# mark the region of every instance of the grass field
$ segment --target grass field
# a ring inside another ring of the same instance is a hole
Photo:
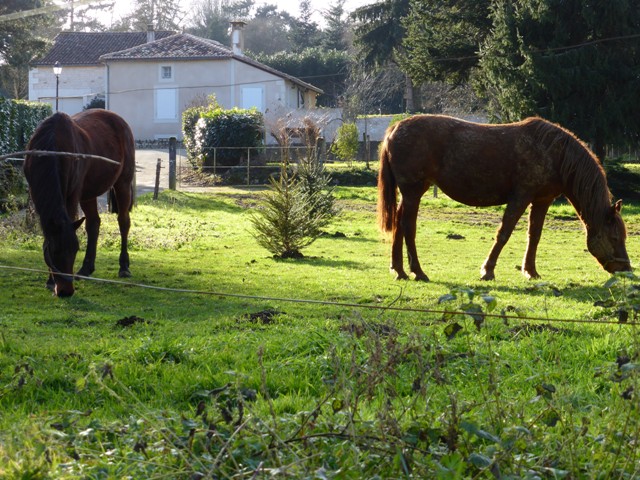
[[[500,257],[494,282],[481,282],[478,275],[501,215],[501,208],[475,209],[429,195],[423,200],[418,228],[418,251],[431,283],[395,282],[388,271],[390,245],[377,230],[375,216],[376,191],[371,187],[337,188],[342,213],[298,260],[277,260],[260,248],[252,236],[250,218],[258,203],[260,191],[222,188],[210,194],[163,192],[157,201],[142,196],[132,214],[131,257],[132,279],[123,285],[117,277],[119,240],[115,218],[104,214],[95,281],[78,281],[75,297],[56,299],[45,289],[40,235],[24,231],[19,217],[3,218],[0,232],[0,479],[220,478],[640,478],[639,333],[634,313],[638,281],[633,277],[611,278],[587,252],[583,229],[570,205],[558,202],[549,213],[537,259],[541,281],[527,281],[518,270],[525,247],[526,223],[523,219]],[[629,231],[628,250],[633,263],[639,258],[640,206],[626,204],[623,214]]]

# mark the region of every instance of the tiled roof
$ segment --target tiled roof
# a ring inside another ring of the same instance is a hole
[[[157,40],[151,43],[147,43],[118,51],[112,51],[102,56],[100,60],[156,60],[179,59],[183,60],[196,59],[211,59],[230,58],[234,55],[231,50],[218,42],[198,37],[188,34],[175,34],[168,37]]]
[[[216,41],[202,38],[183,33],[178,33],[152,42],[143,44],[119,51],[113,51],[100,56],[100,61],[135,61],[158,60],[210,60],[235,59],[288,80],[302,87],[322,94],[322,90],[295,77],[289,75],[242,55],[236,55],[227,47]]]
[[[61,32],[56,37],[53,46],[44,57],[31,63],[35,66],[51,66],[58,60],[62,66],[73,66],[100,65],[100,56],[113,52],[129,49],[147,42],[147,32]],[[172,35],[176,32],[166,31],[155,31],[154,36],[158,40]]]

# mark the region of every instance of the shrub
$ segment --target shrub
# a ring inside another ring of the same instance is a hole
[[[83,108],[83,110],[96,109],[105,109],[106,104],[105,102],[105,98],[102,96],[96,96],[90,100]]]
[[[344,123],[338,128],[336,137],[330,151],[342,160],[349,161],[355,160],[358,151],[359,145],[358,131],[355,123]]]
[[[209,167],[214,165],[231,166],[238,165],[245,154],[244,148],[257,148],[263,145],[263,115],[255,109],[241,109],[235,108],[228,110],[223,109],[214,101],[208,105],[189,108],[183,114],[183,131],[184,143],[191,162],[200,167]]]

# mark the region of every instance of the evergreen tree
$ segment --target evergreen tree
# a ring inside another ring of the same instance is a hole
[[[445,81],[456,84],[466,82],[473,68],[477,66],[478,60],[477,54],[481,43],[489,33],[491,26],[491,20],[489,16],[491,0],[414,0],[411,4],[410,12],[404,20],[408,35],[403,39],[404,53],[402,60],[402,67],[418,82],[437,81]]]
[[[145,31],[150,24],[157,30],[166,30],[179,31],[181,22],[186,15],[181,7],[180,0],[133,0],[134,7],[131,13],[123,17],[115,28],[121,30]]]
[[[410,12],[410,0],[381,0],[376,3],[358,8],[351,14],[356,23],[354,31],[355,38],[354,42],[358,50],[358,55],[365,65],[377,67],[384,67],[389,64],[400,64],[399,59],[402,54],[403,43],[406,33],[404,20]],[[414,91],[414,82],[410,75],[405,75],[405,86],[406,111],[415,112]]]
[[[28,66],[31,61],[43,55],[49,45],[47,38],[50,34],[49,29],[56,26],[56,19],[52,14],[35,14],[31,11],[47,6],[46,0],[4,0],[0,5],[0,15],[17,14],[15,19],[0,22],[0,88],[15,98],[25,98],[28,93]]]
[[[313,11],[310,0],[300,0],[299,4],[300,12],[300,16],[291,24],[290,37],[293,52],[300,52],[307,48],[315,47],[319,45],[320,41],[320,31],[317,23],[312,20]]]
[[[191,20],[191,24],[187,30],[192,34],[204,38],[215,40],[225,45],[229,45],[230,41],[229,36],[229,26],[230,16],[228,12],[229,8],[229,0],[199,0],[193,4]]]
[[[274,54],[278,52],[291,50],[291,44],[289,36],[289,31],[294,20],[286,11],[279,11],[276,5],[267,5],[259,6],[254,16],[249,22],[249,27],[245,29],[245,49],[253,53],[268,55]]]
[[[635,109],[640,101],[640,40],[637,35],[640,30],[640,3],[623,0],[495,0],[492,12],[493,29],[482,50],[480,87],[491,100],[492,113],[505,121],[536,114],[561,124],[592,144],[596,154],[603,160],[606,145],[622,145],[635,144],[640,134],[640,119]]]
[[[347,50],[348,46],[347,44],[348,22],[343,19],[344,13],[344,6],[345,0],[336,0],[335,4],[331,5],[325,14],[327,26],[323,33],[323,40],[322,44],[325,49],[332,49],[342,51]]]

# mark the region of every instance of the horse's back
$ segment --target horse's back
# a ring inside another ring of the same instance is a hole
[[[103,194],[117,182],[129,184],[133,181],[135,170],[135,145],[132,132],[129,126],[123,118],[111,111],[100,109],[91,109],[76,114],[72,118],[84,133],[85,139],[84,152],[105,157],[120,163],[120,168],[106,162],[98,160],[88,160],[90,167],[86,173],[82,198],[91,198]]]
[[[418,115],[402,121],[389,129],[386,144],[389,151],[390,164],[402,192],[403,185],[434,184],[452,198],[466,204],[479,206],[504,204],[516,189],[534,189],[540,184],[553,182],[556,175],[553,160],[544,154],[536,144],[534,132],[537,127],[535,118],[516,123],[491,125],[475,123],[451,117],[438,115]]]

